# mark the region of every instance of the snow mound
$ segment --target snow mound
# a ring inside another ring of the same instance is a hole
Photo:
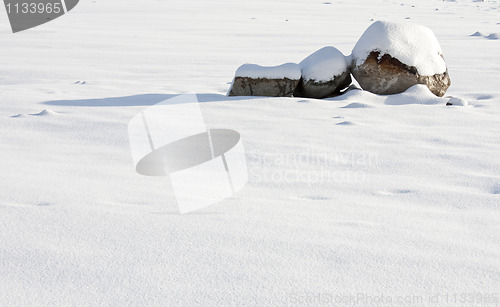
[[[336,48],[329,46],[330,47],[325,47],[315,52],[299,63],[303,78],[305,83],[310,80],[313,80],[317,82],[327,82],[333,80],[335,76],[338,76],[347,70],[348,64],[345,56]]]
[[[476,32],[470,35],[470,36],[475,37],[480,37],[484,36],[481,32],[477,31]]]
[[[466,106],[468,105],[468,101],[460,97],[452,97],[447,103],[447,105],[454,106]]]
[[[20,113],[15,115],[9,116],[12,118],[19,118],[24,117],[22,113],[21,115]]]
[[[404,92],[399,94],[387,95],[377,95],[364,90],[353,89],[346,91],[343,95],[327,99],[326,100],[344,102],[344,103],[350,103],[342,108],[348,109],[363,108],[372,108],[381,105],[408,105],[412,104],[431,105],[445,105],[449,102],[449,98],[437,97],[424,85],[418,84],[411,87]]]
[[[429,90],[427,86],[420,84],[418,84],[411,87],[404,92],[399,94],[386,96],[385,105],[396,105],[419,104],[428,105],[441,104],[445,104],[446,99],[436,96]]]
[[[497,33],[492,33],[487,36],[486,37],[487,39],[494,40],[498,40],[500,35]]]
[[[350,126],[357,125],[353,122],[349,121],[345,121],[338,123],[335,125],[346,126]]]
[[[245,64],[239,67],[236,72],[235,77],[245,77],[255,79],[263,78],[270,79],[281,79],[286,78],[294,80],[297,80],[301,78],[301,72],[300,68],[298,64],[291,63],[288,63],[277,66],[267,67],[254,64]]]
[[[36,116],[44,116],[57,115],[58,113],[49,109],[46,109],[42,110],[42,111],[38,113],[31,114],[29,115]]]
[[[353,103],[351,103],[341,108],[372,108],[373,106],[363,103],[355,102]]]
[[[355,46],[352,53],[357,65],[361,65],[372,51],[379,51],[381,55],[388,54],[397,59],[406,65],[415,67],[420,75],[425,76],[431,76],[437,74],[443,74],[446,70],[446,65],[442,55],[441,48],[433,32],[428,28],[408,22],[401,23],[382,21],[377,21],[370,26],[363,34]]]

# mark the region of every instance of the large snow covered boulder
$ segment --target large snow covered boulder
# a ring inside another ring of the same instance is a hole
[[[239,67],[236,72],[234,80],[228,93],[228,96],[259,96],[282,97],[291,97],[296,89],[301,77],[301,72],[300,67],[296,64],[289,63],[278,66],[272,67],[265,67],[253,64],[246,64]]]
[[[353,68],[352,73],[362,88],[376,94],[394,94],[403,92],[412,86],[418,84],[425,84],[432,93],[440,97],[444,95],[451,83],[439,43],[431,30],[425,27],[407,22],[400,23],[376,21],[366,30],[355,46],[352,53]]]
[[[350,74],[349,64],[344,55],[337,49],[333,47],[324,47],[309,56],[299,63],[301,71],[302,77],[301,81],[294,96],[313,98],[324,98],[333,96],[349,86],[352,82]]]

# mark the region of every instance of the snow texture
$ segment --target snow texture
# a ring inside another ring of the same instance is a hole
[[[345,56],[337,49],[333,47],[324,47],[309,56],[299,63],[300,68],[302,72],[303,82],[306,83],[310,80],[313,80],[317,82],[327,82],[333,80],[335,76],[338,76],[347,70],[348,64]]]
[[[291,63],[288,63],[277,66],[267,67],[254,64],[245,64],[239,67],[236,72],[235,77],[246,77],[256,79],[260,78],[275,79],[281,79],[286,78],[294,80],[298,80],[301,76],[301,72],[300,68],[297,64]]]
[[[371,297],[422,298],[422,303],[332,302],[324,306],[458,306],[448,300],[463,293],[482,294],[479,301],[462,306],[499,306],[498,301],[487,303],[500,288],[500,62],[498,41],[469,36],[473,32],[498,33],[498,1],[396,1],[374,0],[317,2],[300,0],[278,1],[228,1],[224,0],[158,1],[82,0],[76,8],[62,18],[23,33],[11,34],[6,13],[0,10],[0,182],[0,306],[315,306],[318,294],[357,298],[359,294]],[[449,98],[430,97],[427,90],[418,86],[398,95],[380,96],[352,88],[346,94],[324,100],[299,98],[225,97],[236,67],[246,62],[265,63],[299,62],[312,51],[330,44],[347,54],[374,17],[402,20],[407,16],[436,31],[445,54],[453,84],[446,94],[468,100],[468,107],[446,107]],[[241,134],[249,170],[249,184],[233,197],[193,214],[180,215],[168,178],[138,176],[132,161],[127,129],[130,119],[153,104],[189,92],[196,92],[208,128],[232,128]],[[313,302],[300,304],[298,298]]]
[[[356,61],[357,65],[361,65],[372,51],[379,51],[381,55],[388,54],[397,59],[406,65],[416,67],[419,74],[423,76],[431,76],[437,74],[443,74],[446,70],[446,64],[442,56],[441,48],[437,39],[432,31],[426,27],[408,22],[399,22],[375,21],[363,34],[355,46],[352,53]]]

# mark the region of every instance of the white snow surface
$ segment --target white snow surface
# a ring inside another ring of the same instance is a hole
[[[239,67],[235,73],[235,77],[245,77],[257,79],[257,78],[278,79],[289,78],[287,79],[298,80],[301,76],[301,72],[300,68],[297,64],[291,63],[287,63],[277,66],[270,66],[268,67],[255,64],[245,64]]]
[[[498,1],[453,1],[375,0],[316,2],[298,0],[280,1],[198,0],[144,1],[98,0],[81,2],[69,14],[29,31],[12,34],[3,5],[0,13],[0,306],[278,306],[317,305],[317,297],[332,298],[330,306],[377,305],[434,306],[496,306],[500,283],[500,77],[500,41],[470,36],[471,32],[499,33]],[[267,64],[298,62],[315,50],[331,44],[347,55],[373,19],[407,19],[434,30],[445,54],[452,82],[445,98],[432,97],[426,89],[418,85],[399,95],[381,96],[354,89],[338,97],[322,100],[298,98],[225,97],[236,67],[247,62]],[[239,131],[247,156],[249,183],[233,197],[193,214],[180,215],[168,177],[144,177],[135,172],[129,146],[127,126],[130,119],[153,104],[189,92],[196,92],[208,127]],[[469,293],[480,293],[475,304],[451,301]],[[445,106],[453,97],[467,101],[469,106]]]
[[[348,64],[346,58],[339,50],[334,47],[328,46],[329,47],[324,47],[310,55],[302,61],[299,64],[301,70],[304,84],[305,83],[310,80],[314,80],[318,82],[327,82],[333,80],[335,76],[339,76],[347,70]]]
[[[419,74],[425,76],[431,76],[437,74],[443,74],[446,70],[446,64],[442,56],[440,44],[431,29],[414,23],[402,21],[397,22],[383,21],[377,21],[368,27],[354,47],[352,55],[355,60],[357,65],[361,65],[372,51],[379,51],[381,55],[388,54],[405,64],[411,66],[416,67]]]

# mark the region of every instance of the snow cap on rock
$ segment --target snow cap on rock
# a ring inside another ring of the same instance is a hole
[[[421,76],[431,76],[444,73],[446,70],[446,66],[439,43],[431,29],[409,22],[399,22],[377,21],[370,26],[363,34],[353,49],[352,55],[357,65],[361,65],[372,51],[379,51],[381,56],[388,54],[402,62],[404,64],[415,67]]]
[[[293,63],[288,63],[277,66],[269,67],[252,64],[245,64],[239,67],[235,73],[235,77],[245,77],[255,79],[263,78],[268,79],[280,79],[287,78],[293,80],[297,80],[301,78],[301,72],[300,68],[297,64]]]
[[[303,81],[315,80],[317,82],[327,82],[342,74],[348,69],[348,63],[345,56],[336,48],[329,46],[316,51],[299,63],[302,73]]]

